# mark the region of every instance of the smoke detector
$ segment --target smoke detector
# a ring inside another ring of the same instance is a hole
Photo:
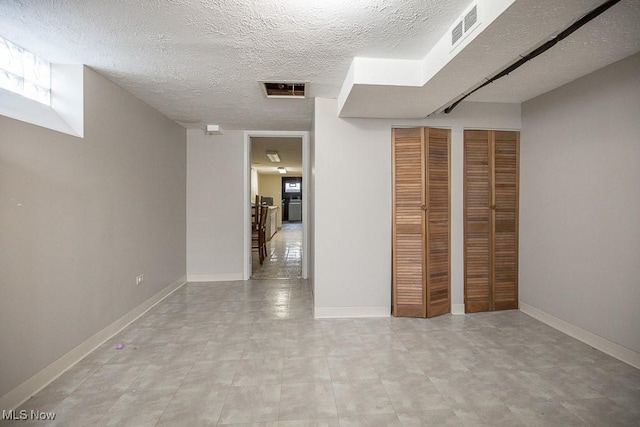
[[[222,132],[222,128],[218,125],[207,125],[206,130],[206,134],[211,135],[220,135],[224,132]]]

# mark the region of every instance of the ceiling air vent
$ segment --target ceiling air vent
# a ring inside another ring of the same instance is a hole
[[[474,5],[472,9],[466,15],[464,19],[464,28],[465,32],[469,31],[469,30],[477,21],[477,6]]]
[[[463,33],[463,23],[461,20],[453,29],[451,33],[452,35],[452,45],[455,45],[458,40],[462,37]]]
[[[455,48],[466,36],[474,31],[479,25],[478,12],[478,8],[477,4],[471,4],[464,12],[455,22],[455,23],[451,28],[451,42],[452,48]]]
[[[263,81],[261,84],[264,95],[268,98],[305,98],[307,82],[269,82]]]

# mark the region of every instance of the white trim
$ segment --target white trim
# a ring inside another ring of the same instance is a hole
[[[350,318],[373,317],[391,317],[391,308],[388,306],[382,306],[380,307],[315,307],[314,312],[315,318]]]
[[[18,407],[35,394],[44,388],[77,363],[105,342],[110,339],[157,304],[186,283],[186,277],[182,277],[159,292],[82,343],[0,398],[0,409],[10,410]]]
[[[226,274],[187,274],[187,282],[211,282],[234,281],[243,280],[243,273],[228,273]]]
[[[524,313],[560,331],[620,360],[637,368],[640,368],[640,353],[636,352],[606,339],[565,321],[537,308],[536,308],[519,300],[519,309]]]
[[[308,249],[309,223],[308,211],[309,201],[310,155],[309,132],[305,131],[244,131],[244,138],[243,154],[244,164],[244,188],[243,192],[244,198],[244,212],[245,224],[243,232],[244,236],[244,261],[243,276],[244,280],[250,279],[251,273],[251,216],[250,212],[251,206],[250,188],[251,178],[251,168],[250,141],[252,137],[300,137],[302,140],[303,193],[302,198],[303,240],[302,275],[304,279],[308,279],[308,265],[309,253]]]
[[[465,313],[465,305],[463,304],[452,304],[451,307],[451,314],[454,315],[464,315]]]

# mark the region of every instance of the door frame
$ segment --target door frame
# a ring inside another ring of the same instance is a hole
[[[244,159],[244,189],[243,193],[244,201],[244,257],[243,280],[249,280],[251,276],[251,271],[252,267],[251,262],[251,199],[251,137],[297,137],[302,139],[302,173],[303,177],[302,184],[303,191],[302,200],[302,220],[303,226],[302,249],[302,278],[308,279],[308,258],[309,260],[308,243],[309,215],[308,216],[309,200],[310,155],[309,136],[309,131],[244,131],[243,157]]]

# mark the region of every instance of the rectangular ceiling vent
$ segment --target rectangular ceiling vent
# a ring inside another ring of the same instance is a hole
[[[468,32],[471,28],[477,21],[477,7],[475,4],[472,9],[466,15],[464,19],[464,28],[465,32]]]
[[[452,32],[452,45],[456,45],[457,41],[461,39],[463,34],[463,24],[461,20],[453,29]]]
[[[478,12],[478,8],[477,4],[471,4],[465,11],[455,22],[451,29],[451,42],[452,50],[465,39],[467,35],[473,32],[479,26]]]
[[[268,98],[306,98],[306,92],[307,82],[282,82],[262,81],[261,85],[264,95]]]

